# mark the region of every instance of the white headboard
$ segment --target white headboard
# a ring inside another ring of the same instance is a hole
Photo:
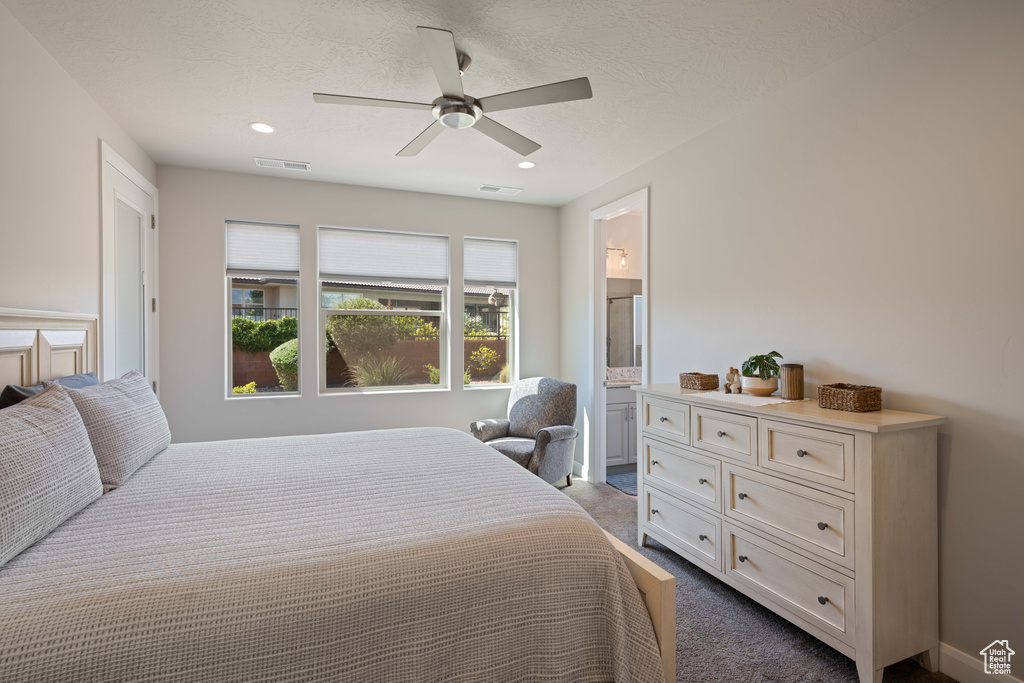
[[[98,316],[92,315],[0,308],[0,388],[9,384],[29,386],[48,379],[81,373],[98,371],[97,342]]]

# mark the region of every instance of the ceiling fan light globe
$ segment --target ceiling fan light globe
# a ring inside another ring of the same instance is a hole
[[[448,98],[439,98],[435,102],[432,112],[436,119],[445,127],[455,129],[460,129],[472,127],[482,115],[482,111],[470,97],[465,100],[456,100]]]
[[[476,118],[471,114],[463,112],[449,112],[441,115],[439,119],[441,123],[447,127],[457,129],[467,128],[473,126],[476,122]]]

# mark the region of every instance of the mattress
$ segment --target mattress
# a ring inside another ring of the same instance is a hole
[[[0,680],[6,681],[522,681],[659,681],[664,676],[650,619],[622,561],[590,517],[562,493],[465,433],[444,429],[396,430],[171,445],[114,492],[107,494],[0,569]]]

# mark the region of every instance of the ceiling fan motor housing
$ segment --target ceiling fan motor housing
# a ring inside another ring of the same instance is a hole
[[[468,97],[464,100],[442,97],[433,101],[432,115],[443,125],[450,128],[459,129],[471,127],[479,120],[483,113],[473,98]]]

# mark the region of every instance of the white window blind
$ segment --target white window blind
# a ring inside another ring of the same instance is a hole
[[[464,240],[464,282],[468,285],[488,285],[504,287],[517,287],[517,243],[513,241],[470,238]]]
[[[347,278],[351,279],[435,283],[447,285],[449,275],[448,240],[446,236],[342,228],[321,227],[319,231],[319,265],[321,278]]]
[[[300,239],[298,226],[290,226],[232,222],[226,222],[226,265],[229,274],[248,274],[298,276],[300,259]]]

